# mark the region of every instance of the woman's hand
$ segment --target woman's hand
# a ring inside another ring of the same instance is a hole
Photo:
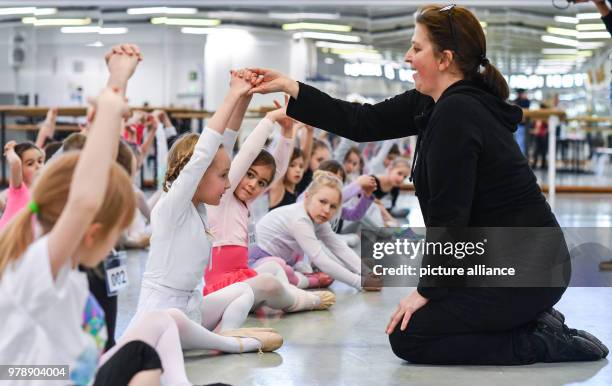
[[[394,331],[398,323],[401,321],[400,331],[404,331],[407,327],[408,323],[415,312],[427,304],[429,300],[419,294],[417,290],[414,290],[411,294],[401,300],[398,306],[393,314],[385,332],[389,335]]]
[[[297,98],[299,91],[299,87],[298,83],[281,73],[272,69],[258,68],[249,68],[249,70],[258,76],[252,80],[253,88],[249,93],[251,95],[255,93],[266,94],[276,92],[284,92],[288,94],[293,98]]]

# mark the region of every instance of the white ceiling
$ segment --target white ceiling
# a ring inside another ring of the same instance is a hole
[[[271,0],[264,1],[244,0],[161,1],[129,0],[125,1],[111,0],[88,1],[76,0],[52,1],[0,1],[0,7],[19,6],[57,6],[63,14],[88,16],[98,20],[103,20],[104,24],[149,23],[150,15],[127,15],[126,8],[141,6],[186,6],[198,8],[200,17],[220,17],[223,23],[277,29],[287,21],[269,18],[268,11],[293,12],[315,12],[340,13],[341,18],[327,23],[348,24],[353,27],[353,33],[361,36],[364,42],[372,45],[386,55],[399,56],[408,48],[414,22],[413,15],[418,6],[427,3],[422,0]],[[573,28],[572,25],[556,23],[552,17],[556,15],[574,16],[577,12],[596,12],[592,3],[573,5],[564,11],[554,8],[551,0],[457,0],[457,4],[468,6],[473,9],[481,20],[487,22],[488,55],[499,65],[513,67],[505,69],[512,71],[535,63],[543,57],[542,48],[570,48],[543,42],[541,36],[545,34],[548,26]],[[607,47],[612,47],[612,39],[606,39]],[[554,0],[558,5],[565,4],[566,0]],[[5,17],[0,23],[12,21]],[[20,21],[13,17],[12,22]]]

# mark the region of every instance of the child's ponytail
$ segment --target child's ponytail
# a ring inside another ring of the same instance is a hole
[[[67,202],[73,175],[81,152],[74,151],[61,156],[47,165],[43,173],[38,178],[31,195],[31,204],[22,209],[7,225],[0,234],[0,278],[8,265],[22,255],[37,236],[34,232],[35,223],[40,226],[42,235],[50,232],[62,213]],[[136,205],[136,201],[130,178],[119,164],[114,163],[109,170],[110,176],[102,205],[95,216],[93,222],[101,224],[103,237],[112,229],[116,227],[123,229],[127,228],[133,219]]]

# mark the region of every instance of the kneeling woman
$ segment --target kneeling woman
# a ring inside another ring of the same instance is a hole
[[[412,45],[404,58],[413,68],[416,88],[374,105],[353,104],[333,98],[309,86],[292,80],[272,70],[258,69],[257,88],[251,91],[265,93],[283,90],[291,96],[287,114],[298,120],[359,142],[373,141],[418,135],[413,172],[415,189],[427,227],[546,227],[553,229],[559,226],[513,136],[523,115],[519,108],[508,104],[509,88],[502,75],[487,59],[485,35],[476,17],[466,8],[452,5],[447,7],[427,6],[418,11]],[[542,362],[598,360],[608,355],[608,349],[587,332],[567,328],[560,313],[552,308],[565,292],[565,285],[545,288],[429,288],[421,286],[400,302],[387,329],[393,351],[400,357],[415,363],[514,365]],[[554,257],[547,249],[540,249],[534,262],[548,264]]]

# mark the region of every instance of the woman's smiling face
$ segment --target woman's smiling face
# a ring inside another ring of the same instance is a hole
[[[426,95],[432,96],[437,89],[440,76],[439,65],[440,64],[436,54],[436,49],[430,40],[428,32],[425,26],[418,23],[415,26],[414,34],[412,38],[412,45],[405,55],[405,62],[408,63],[415,72],[413,76],[416,90]]]

